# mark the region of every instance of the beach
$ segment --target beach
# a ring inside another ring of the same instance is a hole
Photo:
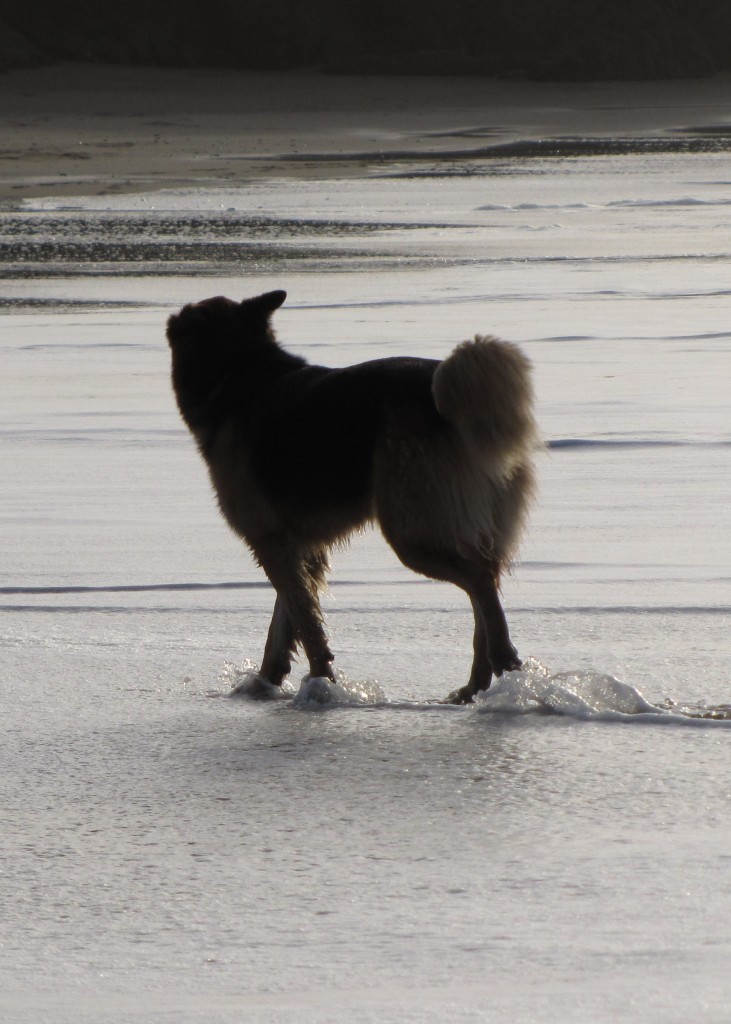
[[[3,578],[0,584],[0,1018],[21,1024],[479,1024],[725,1024],[728,1018],[731,813],[729,641],[731,594],[730,275],[730,80],[553,86],[514,80],[378,78],[59,65],[2,76],[0,194],[0,441]],[[407,571],[375,529],[333,552],[332,585],[323,600],[339,684],[307,680],[300,660],[278,700],[256,701],[239,692],[260,661],[275,597],[260,568],[220,516],[204,466],[174,404],[165,321],[184,304],[220,294],[240,300],[277,288],[288,292],[273,321],[281,345],[312,363],[337,367],[390,356],[442,358],[477,332],[516,342],[531,362],[543,448],[537,455],[538,494],[515,566],[502,582],[502,602],[524,668],[504,675],[469,708],[439,703],[468,677],[472,653],[472,612],[462,591]]]
[[[474,78],[444,78],[331,76],[310,72],[277,73],[209,70],[177,70],[58,63],[48,67],[12,71],[1,77],[0,104],[3,138],[0,154],[0,201],[7,204],[32,196],[127,192],[194,184],[217,186],[270,176],[305,177],[356,175],[380,162],[454,154],[460,160],[487,147],[555,137],[655,137],[669,130],[712,126],[728,112],[731,76],[676,82],[544,84]]]

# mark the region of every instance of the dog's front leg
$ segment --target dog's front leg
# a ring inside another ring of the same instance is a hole
[[[279,671],[286,664],[291,665],[291,652],[296,641],[303,646],[309,665],[309,672],[312,677],[323,677],[334,679],[332,664],[334,657],[327,642],[317,589],[317,584],[308,567],[308,559],[283,548],[280,552],[266,559],[260,559],[262,566],[277,592],[277,599],[265,651],[264,666],[277,665]],[[284,641],[287,645],[287,651],[282,655]],[[270,678],[262,666],[262,674]]]
[[[285,603],[281,596],[277,595],[267,638],[260,674],[274,685],[280,686],[291,670],[292,659],[297,641],[296,633]]]

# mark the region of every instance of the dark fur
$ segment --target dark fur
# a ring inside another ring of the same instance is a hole
[[[471,597],[475,618],[473,666],[468,683],[449,697],[456,702],[467,702],[495,676],[520,665],[498,596],[500,576],[509,563],[522,528],[533,487],[532,455],[536,442],[529,363],[515,346],[486,337],[463,343],[444,361],[416,358],[384,358],[341,369],[316,366],[283,350],[276,341],[269,319],[287,295],[280,290],[238,303],[220,296],[187,306],[169,319],[167,333],[172,351],[172,380],[179,408],[207,464],[221,510],[233,529],[246,541],[277,592],[260,675],[278,686],[289,673],[297,644],[304,648],[311,675],[333,678],[332,655],[325,634],[318,593],[325,583],[329,549],[369,522],[377,523],[403,564],[421,574],[456,584]]]

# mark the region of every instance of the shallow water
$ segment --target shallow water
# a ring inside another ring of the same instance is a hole
[[[11,1021],[406,1022],[726,1021],[729,994],[729,677],[731,448],[728,211],[731,195],[727,156],[711,153],[572,157],[392,167],[381,176],[305,182],[253,181],[240,188],[32,202],[0,214],[3,392],[0,406],[6,582],[0,587],[2,840],[0,1007]],[[466,679],[470,656],[470,616],[460,593],[406,573],[376,535],[367,533],[334,557],[334,583],[325,607],[342,676],[340,692],[292,679],[292,694],[272,703],[227,697],[260,654],[272,603],[270,589],[217,515],[202,466],[178,418],[169,386],[164,318],[181,303],[213,294],[248,295],[275,287],[290,293],[276,320],[282,342],[313,360],[338,365],[387,354],[441,355],[478,330],[521,342],[535,364],[539,419],[550,446],[540,465],[541,492],[520,561],[504,592],[513,637],[527,663],[470,709],[434,704]]]

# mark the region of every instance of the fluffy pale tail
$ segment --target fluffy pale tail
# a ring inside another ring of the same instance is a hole
[[[474,340],[461,343],[437,368],[433,381],[433,396],[439,413],[455,427],[461,440],[462,460],[459,475],[464,506],[458,517],[461,537],[460,549],[477,547],[492,552],[500,572],[507,567],[515,554],[535,491],[534,456],[540,445],[538,429],[533,414],[533,393],[530,362],[517,346],[494,338],[477,336]]]
[[[442,416],[457,427],[464,437],[486,453],[505,470],[524,462],[538,443],[538,433],[533,414],[533,393],[530,362],[516,345],[491,337],[476,336],[474,340],[462,343],[438,366],[433,379],[433,393],[436,406]]]

